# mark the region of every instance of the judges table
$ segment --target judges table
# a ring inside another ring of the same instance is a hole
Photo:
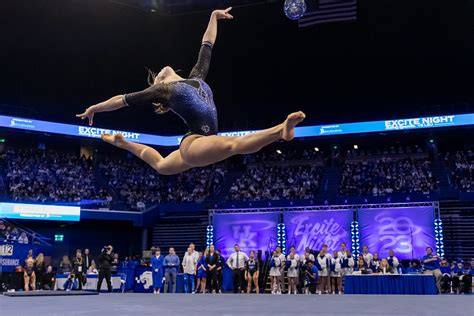
[[[434,275],[427,275],[419,274],[417,275],[346,275],[344,279],[344,294],[400,294],[423,295],[433,295],[437,294],[437,290]]]
[[[87,283],[81,288],[84,290],[90,290],[97,291],[98,276],[97,274],[87,274]],[[68,278],[68,274],[56,274],[56,290],[64,290],[64,286]],[[113,291],[117,291],[121,289],[122,283],[122,276],[118,274],[112,276],[111,280]],[[107,291],[107,284],[105,278],[101,286],[101,291]],[[77,287],[77,282],[74,283],[74,289],[78,288]]]

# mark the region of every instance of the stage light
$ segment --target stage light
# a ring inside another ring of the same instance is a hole
[[[336,146],[335,144],[333,147],[334,150],[337,150],[338,148],[337,144]]]
[[[305,0],[285,0],[284,5],[284,10],[285,14],[289,19],[293,20],[297,20],[301,18],[304,14],[306,11],[306,5]]]
[[[319,148],[317,147],[316,147],[313,149],[317,152],[319,152]]]
[[[354,145],[353,148],[357,150],[358,149],[358,145]]]
[[[278,149],[275,151],[279,154],[282,154],[282,151]]]
[[[5,143],[6,140],[4,139],[0,139],[0,143]]]

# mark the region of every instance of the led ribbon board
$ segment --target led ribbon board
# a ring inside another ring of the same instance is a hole
[[[47,220],[70,221],[80,221],[80,207],[79,207],[48,205],[31,204],[9,203],[0,203],[0,218],[22,219],[35,220]]]
[[[379,132],[386,132],[418,129],[450,127],[474,125],[474,113],[468,114],[434,116],[392,120],[362,122],[322,125],[295,127],[295,137],[314,137]],[[121,133],[127,140],[147,144],[161,146],[178,146],[183,136],[164,136],[130,132],[104,128],[74,125],[7,116],[0,116],[0,127],[13,128],[32,131],[53,133],[72,136],[95,138],[100,138],[100,134],[114,134]],[[254,130],[252,131],[244,131],[228,132],[218,133],[222,136],[241,136],[258,131]]]

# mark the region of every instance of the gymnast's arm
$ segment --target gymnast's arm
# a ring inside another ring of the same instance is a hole
[[[196,78],[205,79],[209,70],[211,55],[212,48],[215,42],[217,35],[217,21],[220,19],[233,19],[233,16],[229,12],[232,8],[230,7],[225,10],[216,10],[212,12],[207,28],[203,36],[202,41],[202,45],[199,54],[198,60],[196,64],[193,68],[188,78]]]
[[[89,125],[93,125],[93,118],[95,113],[114,111],[126,106],[147,105],[155,103],[161,103],[165,104],[169,101],[171,94],[171,89],[169,84],[155,84],[142,91],[121,95],[115,96],[103,102],[94,105],[87,108],[85,112],[81,114],[77,114],[76,117],[89,120]]]

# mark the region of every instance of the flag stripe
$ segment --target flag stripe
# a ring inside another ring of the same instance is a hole
[[[299,27],[303,27],[318,24],[341,21],[352,21],[357,19],[357,0],[350,1],[338,0],[307,0],[307,11],[303,17],[298,21]]]
[[[355,15],[354,17],[350,17],[336,18],[324,20],[316,20],[309,22],[300,23],[299,25],[300,27],[304,27],[314,25],[326,23],[335,22],[352,21],[357,20],[357,17]]]

